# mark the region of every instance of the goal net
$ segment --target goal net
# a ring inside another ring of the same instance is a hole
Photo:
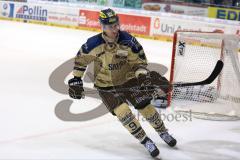
[[[199,86],[183,87],[174,87],[168,98],[171,106],[177,112],[185,113],[186,112],[191,112],[194,117],[213,120],[240,120],[240,66],[238,52],[239,37],[236,35],[227,35],[222,33],[183,31],[177,31],[174,36],[172,58],[170,81],[172,83],[188,83],[201,81],[206,79],[212,72],[218,60],[222,60],[224,64],[222,71],[220,74],[211,84]]]

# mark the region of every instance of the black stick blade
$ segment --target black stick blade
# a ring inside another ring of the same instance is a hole
[[[202,85],[206,85],[212,83],[220,73],[221,72],[224,65],[224,63],[220,60],[218,60],[216,64],[214,69],[211,74],[208,78],[202,81],[198,82],[188,83],[182,83],[172,85],[175,87],[182,87],[189,86]]]

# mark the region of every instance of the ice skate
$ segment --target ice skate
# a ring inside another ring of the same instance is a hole
[[[161,134],[160,132],[160,136],[170,147],[174,147],[177,143],[176,139],[175,139],[167,132],[162,132]]]
[[[154,144],[152,140],[147,137],[140,143],[144,145],[144,146],[148,151],[152,157],[155,157],[159,155],[159,151],[155,144]]]

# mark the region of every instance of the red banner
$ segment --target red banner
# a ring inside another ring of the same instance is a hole
[[[150,33],[150,28],[151,18],[149,17],[138,16],[132,15],[118,14],[120,19],[121,29],[129,32],[132,33],[143,35],[149,35]]]
[[[121,29],[129,32],[132,33],[143,35],[149,35],[150,31],[150,25],[151,21],[150,17],[139,16],[122,14],[118,14],[118,15],[120,19],[120,25]],[[96,29],[100,29],[100,25],[98,21],[99,12],[98,11],[80,10],[79,15],[79,26],[82,27],[87,27]]]
[[[100,29],[100,25],[98,21],[99,12],[95,11],[85,10],[80,10],[79,15],[79,26],[82,27],[88,27],[98,29]]]

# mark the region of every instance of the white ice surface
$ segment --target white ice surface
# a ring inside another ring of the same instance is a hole
[[[97,33],[84,31],[51,27],[31,24],[5,21],[0,21],[0,128],[0,159],[112,159],[152,159],[145,150],[121,125],[116,118],[109,114],[100,117],[89,121],[76,122],[69,122],[63,121],[56,117],[54,110],[57,103],[64,99],[69,99],[68,95],[61,94],[51,89],[48,83],[49,77],[53,71],[63,63],[72,58],[87,38]],[[202,120],[192,118],[185,121],[171,120],[171,108],[165,114],[170,116],[168,120],[165,118],[165,124],[178,141],[177,147],[173,149],[168,147],[153,130],[148,123],[140,119],[141,124],[147,133],[154,141],[160,149],[160,157],[165,160],[168,159],[190,160],[215,159],[219,160],[232,159],[240,159],[240,125],[239,121],[229,122],[218,122]],[[138,38],[145,50],[149,61],[160,63],[168,67],[170,66],[171,50],[171,43],[149,40]],[[93,109],[101,104],[101,100],[88,97],[86,99],[78,101],[74,100],[71,110],[74,113],[81,113]]]

